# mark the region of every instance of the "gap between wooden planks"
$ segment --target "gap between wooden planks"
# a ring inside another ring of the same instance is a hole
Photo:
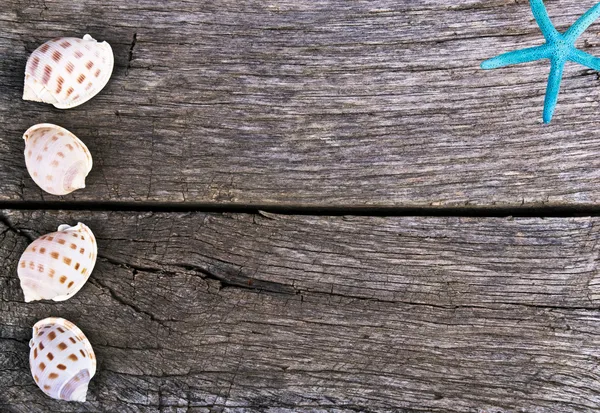
[[[16,412],[48,411],[67,412],[92,411],[147,412],[180,411],[203,412],[356,412],[449,412],[482,411],[590,412],[600,404],[600,374],[597,350],[600,345],[600,285],[598,277],[598,218],[332,217],[202,213],[23,211],[3,210],[0,227],[0,409]],[[24,304],[15,272],[18,258],[30,240],[63,224],[81,221],[91,226],[98,239],[100,259],[87,285],[68,302]],[[100,365],[85,405],[66,405],[48,399],[35,387],[28,369],[28,342],[34,321],[49,315],[60,315],[80,325],[94,345]]]

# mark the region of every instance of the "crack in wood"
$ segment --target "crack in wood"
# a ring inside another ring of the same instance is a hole
[[[0,223],[2,223],[6,228],[6,230],[1,234],[5,234],[8,231],[10,231],[21,237],[23,237],[29,241],[29,243],[34,241],[34,238],[14,226],[7,217],[0,213]]]
[[[142,314],[148,316],[151,320],[156,322],[170,331],[172,328],[164,323],[170,320],[163,320],[157,317],[152,313],[144,310],[132,302],[121,297],[114,289],[109,286],[99,278],[91,278],[87,281],[91,284],[96,286],[100,289],[108,292],[113,299],[123,305],[132,309],[135,313]]]
[[[128,54],[128,59],[127,66],[125,72],[125,76],[128,76],[130,68],[131,68],[131,63],[133,60],[134,49],[136,45],[137,41],[137,32],[133,34],[133,38],[131,44]]]

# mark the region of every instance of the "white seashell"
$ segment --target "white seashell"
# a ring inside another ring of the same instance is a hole
[[[82,39],[66,37],[51,40],[38,47],[30,56],[26,65],[23,99],[33,101],[49,103],[60,109],[66,109],[75,107],[89,100],[101,91],[108,82],[114,66],[114,57],[110,45],[106,42],[99,43],[87,33]]]
[[[54,195],[64,195],[85,187],[85,179],[91,170],[93,164],[91,155],[86,145],[73,134],[60,126],[45,123],[32,126],[23,135],[25,142],[25,159],[28,172],[37,185],[45,191]]]
[[[66,300],[75,294],[82,288],[94,268],[97,256],[97,246],[95,238],[91,230],[85,224],[79,223],[75,226],[63,225],[59,226],[58,231],[42,236],[30,244],[22,255],[18,265],[18,275],[26,302],[47,299],[58,301]]]
[[[81,330],[72,323],[64,319],[51,317],[37,322],[33,328],[33,337],[30,341],[30,366],[33,378],[40,389],[47,395],[55,399],[71,401],[85,402],[89,382],[96,372],[96,358],[90,343]]]

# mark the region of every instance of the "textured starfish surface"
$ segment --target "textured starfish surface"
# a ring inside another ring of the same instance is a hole
[[[555,28],[550,19],[545,6],[542,0],[530,0],[531,8],[535,19],[545,37],[546,43],[540,46],[532,47],[505,53],[485,61],[481,65],[482,69],[493,69],[511,65],[545,59],[549,59],[551,66],[544,106],[543,119],[544,123],[550,123],[556,106],[565,64],[568,61],[572,61],[595,70],[600,70],[600,59],[576,48],[574,43],[583,33],[600,15],[600,3],[596,4],[583,15],[564,33],[559,33]]]

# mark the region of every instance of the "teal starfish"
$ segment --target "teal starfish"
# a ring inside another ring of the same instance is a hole
[[[583,33],[600,15],[600,3],[596,4],[583,15],[564,33],[559,33],[553,25],[542,0],[530,0],[532,12],[546,40],[544,45],[509,52],[485,61],[481,65],[482,69],[492,69],[549,58],[551,66],[544,106],[543,119],[544,123],[550,123],[556,106],[565,63],[568,61],[572,61],[595,70],[600,70],[600,58],[591,55],[576,48],[574,43]]]

